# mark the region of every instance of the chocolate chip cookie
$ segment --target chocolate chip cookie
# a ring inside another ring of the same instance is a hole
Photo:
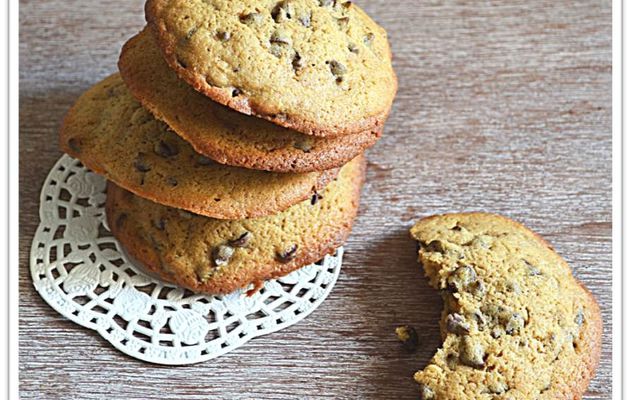
[[[388,116],[397,88],[397,80],[391,62],[391,54],[386,32],[353,2],[333,0],[263,0],[259,1],[229,0],[148,0],[145,7],[146,20],[153,31],[165,59],[178,75],[196,89],[218,102],[243,113],[258,116],[279,125],[308,134],[320,136],[334,136],[371,130],[378,133]]]
[[[98,83],[81,96],[66,116],[60,135],[60,145],[65,152],[77,158],[87,167],[138,195],[163,204],[211,217],[225,219],[236,219],[256,217],[277,213],[312,196],[323,188],[327,182],[335,176],[336,170],[298,174],[286,174],[252,170],[222,165],[196,153],[188,143],[170,131],[165,124],[157,120],[132,97],[119,75],[115,74]]]
[[[445,305],[441,326],[444,342],[427,366],[415,374],[415,379],[420,385],[421,399],[579,399],[587,388],[599,360],[602,326],[600,310],[592,294],[572,276],[571,268],[543,239],[520,224],[501,216],[481,213],[439,215],[421,220],[411,229],[411,235],[419,244],[419,260],[431,284],[442,292]]]
[[[108,186],[106,209],[108,224],[114,235],[125,249],[135,258],[163,279],[194,291],[214,294],[225,293],[253,284],[257,287],[266,280],[282,276],[305,265],[318,261],[325,255],[331,253],[344,242],[350,231],[357,212],[360,190],[364,177],[365,161],[361,156],[342,167],[336,180],[330,183],[321,193],[278,214],[255,219],[247,219],[227,221],[189,214],[183,214],[178,210],[140,198],[112,184]]]
[[[196,151],[222,164],[279,172],[308,172],[326,170],[342,166],[378,140],[381,131],[368,131],[331,138],[321,138],[307,135],[281,127],[261,119],[242,114],[220,105],[196,91],[183,81],[168,67],[154,41],[150,30],[146,29],[125,43],[120,56],[119,67],[121,75],[130,91],[144,106],[194,147]]]

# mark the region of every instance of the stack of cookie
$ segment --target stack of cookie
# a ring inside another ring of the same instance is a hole
[[[109,180],[106,208],[109,227],[127,252],[163,279],[200,293],[226,293],[281,276],[320,259],[344,243],[356,215],[366,166],[362,152],[379,139],[397,88],[386,32],[350,1],[318,0],[255,1],[203,0],[148,0],[145,9],[148,26],[123,46],[118,66],[121,73],[110,76],[84,93],[66,116],[60,135],[61,148]]]

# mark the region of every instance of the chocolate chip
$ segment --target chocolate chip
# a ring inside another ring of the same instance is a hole
[[[359,48],[353,43],[349,43],[348,46],[348,50],[353,53],[356,54],[360,53],[359,52]]]
[[[487,323],[486,318],[482,312],[478,310],[472,314],[472,315],[477,324],[477,328],[479,331],[483,331],[486,327]]]
[[[578,327],[582,326],[582,325],[584,321],[584,315],[583,310],[580,309],[577,313],[574,320]]]
[[[453,272],[450,275],[447,279],[448,286],[451,291],[455,292],[466,291],[472,284],[477,282],[477,275],[474,269],[470,266],[463,266],[458,268]]]
[[[143,153],[139,153],[135,159],[133,164],[135,169],[140,172],[145,173],[151,170],[151,166],[148,163],[145,158],[145,154]]]
[[[422,242],[421,243],[422,246],[426,251],[431,252],[435,252],[444,253],[447,251],[446,247],[442,241],[438,240],[434,240],[426,244]]]
[[[344,29],[348,26],[349,22],[349,17],[343,17],[337,19],[337,23],[340,29]]]
[[[161,140],[156,142],[154,146],[154,153],[162,157],[168,158],[171,157],[176,156],[179,152],[178,146],[175,144],[167,141]]]
[[[224,42],[228,41],[231,37],[231,36],[230,32],[224,31],[218,31],[216,35],[217,37],[220,41]]]
[[[507,334],[513,335],[520,331],[520,330],[524,328],[525,322],[523,317],[518,313],[512,313],[508,319],[504,321],[505,325],[505,330]]]
[[[319,200],[323,198],[323,196],[317,193],[314,193],[311,198],[311,205],[315,205]]]
[[[485,352],[484,348],[472,338],[469,336],[464,336],[460,342],[459,349],[459,357],[462,364],[475,368],[482,368],[485,364],[484,358]]]
[[[486,235],[481,235],[473,238],[467,245],[470,246],[478,248],[486,249],[490,248],[490,247],[492,243],[492,239],[490,236]]]
[[[370,32],[371,33],[366,34],[364,37],[363,41],[366,46],[371,46],[375,37],[375,35],[374,34]]]
[[[342,7],[346,9],[349,9],[352,5],[353,4],[352,1],[344,1],[346,2],[342,3]]]
[[[232,91],[232,97],[236,97],[240,95],[241,93],[242,95],[242,91],[238,88],[234,88]]]
[[[551,382],[547,382],[549,383],[546,383],[544,387],[539,391],[541,395],[547,391],[551,388]]]
[[[293,6],[287,1],[281,1],[271,10],[271,15],[275,22],[278,23],[291,19],[293,14]]]
[[[435,398],[435,394],[433,390],[428,386],[425,384],[421,383],[420,386],[420,400],[434,400]]]
[[[525,318],[520,313],[512,311],[503,306],[499,306],[492,304],[481,307],[483,312],[492,319],[493,323],[504,329],[507,334],[514,335],[524,328],[525,324]]]
[[[296,243],[283,251],[277,253],[276,256],[277,260],[282,263],[287,263],[294,259],[297,253],[297,251],[298,247]]]
[[[453,353],[449,353],[446,357],[446,363],[448,367],[452,370],[453,370],[457,367],[458,363],[458,358],[457,354]]]
[[[292,66],[295,72],[296,72],[303,68],[304,66],[304,62],[302,59],[302,58],[298,52],[296,52],[292,60]]]
[[[298,16],[298,20],[304,27],[308,27],[307,28],[311,26],[311,15],[310,13],[308,14],[304,14],[299,17]]]
[[[468,292],[472,294],[474,296],[478,298],[482,298],[485,294],[486,293],[486,289],[484,283],[481,281],[476,281],[471,284],[468,288]]]
[[[270,46],[269,51],[275,56],[279,58],[288,53],[292,42],[290,37],[286,33],[276,30],[270,37]]]
[[[413,351],[417,348],[419,343],[419,339],[416,331],[414,327],[406,325],[396,327],[395,332],[399,340],[408,351]]]
[[[522,261],[523,261],[528,269],[528,271],[530,276],[536,276],[541,275],[541,271],[536,267],[530,263],[526,260],[523,259]]]
[[[239,248],[246,247],[251,241],[253,236],[254,235],[250,233],[252,232],[246,231],[237,238],[229,242],[230,246],[237,248]]]
[[[76,138],[70,138],[67,143],[68,143],[69,148],[74,152],[76,153],[80,153],[81,149],[80,144],[80,140]]]
[[[342,77],[347,71],[346,67],[341,63],[335,60],[331,60],[330,62],[329,60],[329,66],[332,74],[337,77]]]
[[[226,245],[219,245],[213,249],[212,254],[212,259],[215,266],[219,267],[225,265],[227,265],[234,253],[234,248],[230,246]]]
[[[509,315],[509,311],[505,307],[501,306],[498,306],[494,304],[487,304],[482,307],[482,311],[485,315],[494,320],[496,320],[504,316],[505,316]]]
[[[456,313],[452,313],[447,316],[446,321],[446,327],[447,331],[453,333],[457,335],[464,335],[470,333],[470,325],[461,314]]]
[[[262,22],[263,18],[262,14],[255,12],[251,13],[250,13],[239,16],[239,18],[240,22],[245,24],[248,25],[258,24]]]

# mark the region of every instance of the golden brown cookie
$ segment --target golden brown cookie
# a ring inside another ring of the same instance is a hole
[[[419,260],[432,286],[442,291],[445,305],[441,326],[444,342],[427,366],[415,374],[415,379],[421,386],[421,399],[580,399],[597,367],[600,353],[602,322],[598,304],[590,292],[572,276],[571,268],[543,239],[522,225],[501,216],[483,213],[465,213],[434,216],[420,220],[411,230],[411,235],[419,244]]]
[[[360,191],[364,177],[365,161],[361,155],[342,168],[336,180],[330,183],[320,196],[293,206],[279,214],[260,218],[227,221],[189,214],[183,214],[175,209],[157,204],[133,195],[112,184],[108,186],[106,209],[108,225],[119,242],[132,256],[163,279],[194,291],[214,294],[225,293],[254,284],[257,288],[263,281],[285,275],[303,266],[316,262],[343,244],[351,229],[358,207]]]
[[[87,167],[138,195],[157,202],[215,218],[228,219],[250,218],[277,213],[311,196],[322,188],[336,174],[336,170],[298,174],[287,174],[250,170],[218,164],[196,153],[188,143],[168,130],[165,124],[157,120],[134,99],[123,83],[118,73],[97,84],[82,95],[68,113],[61,130],[60,145],[65,152],[78,159]]]
[[[128,41],[123,48],[118,65],[122,77],[130,91],[145,107],[194,147],[196,151],[222,164],[279,172],[306,172],[326,170],[342,166],[378,140],[381,131],[369,131],[332,138],[321,138],[302,134],[273,124],[264,120],[242,114],[220,105],[191,88],[172,71],[163,59],[149,31],[146,27],[142,32]]]
[[[349,1],[327,0],[211,0],[148,0],[145,7],[146,18],[156,37],[165,59],[178,75],[196,89],[218,102],[246,114],[251,114],[303,133],[320,136],[334,136],[371,130],[379,132],[389,113],[398,85],[391,61],[391,54],[386,32],[355,4]]]

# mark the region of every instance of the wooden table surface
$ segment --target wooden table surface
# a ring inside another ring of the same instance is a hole
[[[342,273],[329,298],[305,320],[285,330],[258,339],[223,357],[193,366],[165,367],[139,362],[115,350],[96,333],[69,322],[48,307],[33,288],[27,264],[30,244],[38,222],[38,193],[49,170],[61,154],[57,146],[57,131],[64,113],[81,92],[115,70],[118,54],[124,41],[143,27],[143,0],[22,0],[20,11],[20,391],[22,399],[190,399],[197,398],[240,399],[346,398],[417,399],[412,373],[425,365],[440,344],[438,325],[442,304],[438,293],[429,287],[416,261],[415,245],[406,234],[414,219],[436,213],[472,210],[497,211],[524,223],[547,238],[573,267],[576,275],[594,292],[603,310],[604,330],[601,364],[585,399],[611,399],[611,1],[491,0],[357,1],[389,31],[400,87],[383,139],[368,153],[369,167],[359,216],[347,247]],[[401,350],[392,329],[403,322],[418,327],[422,347],[413,355]]]

